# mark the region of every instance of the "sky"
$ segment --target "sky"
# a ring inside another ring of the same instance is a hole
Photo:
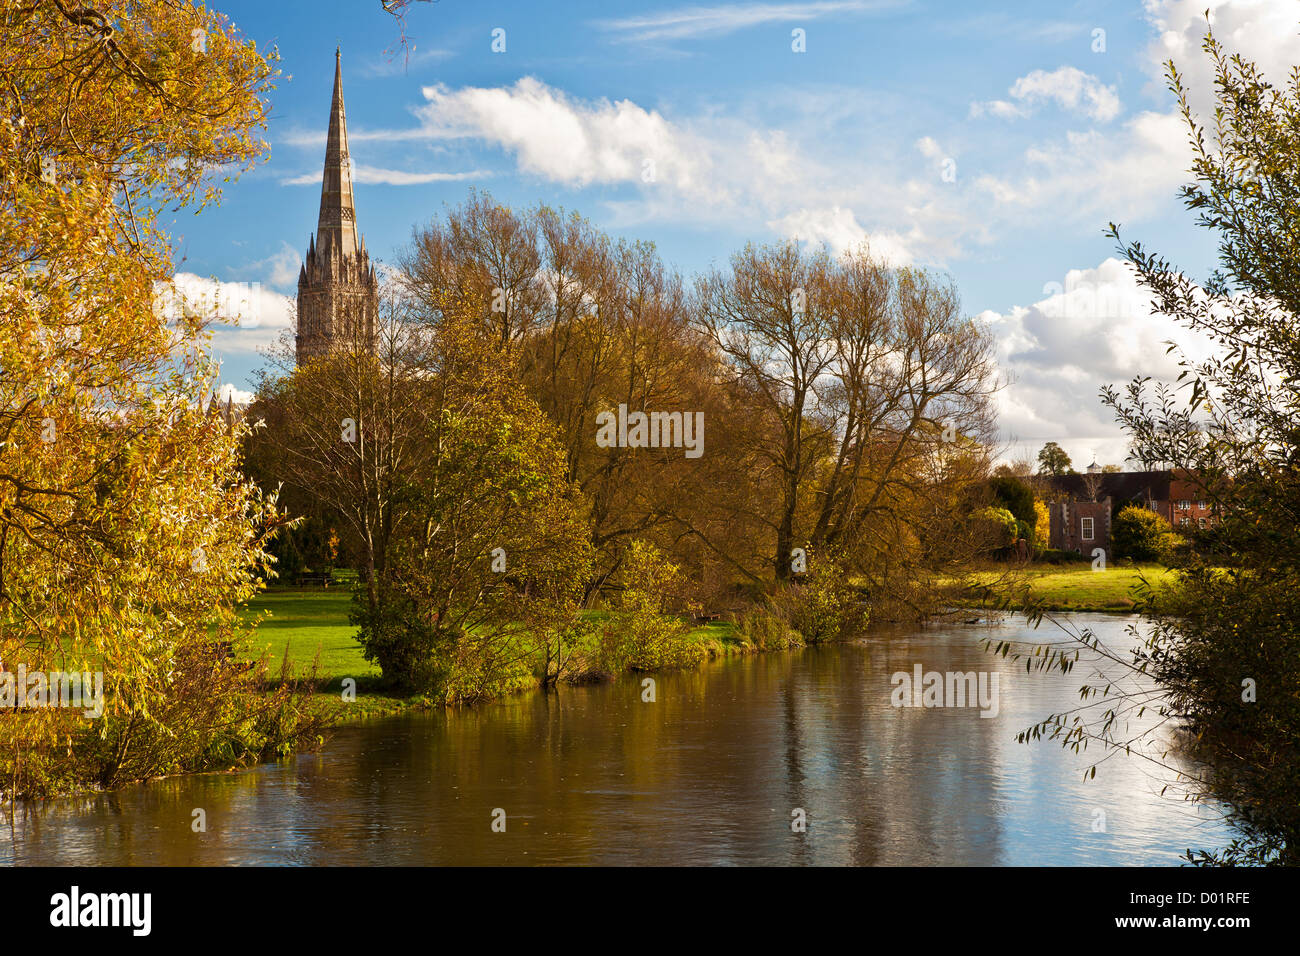
[[[784,2],[413,2],[402,31],[376,0],[215,0],[214,5],[263,50],[277,49],[282,73],[271,96],[268,159],[225,188],[222,206],[175,220],[177,285],[186,297],[242,316],[214,337],[224,391],[244,397],[269,345],[289,324],[299,265],[315,227],[336,47],[341,47],[358,224],[373,258],[393,264],[417,228],[462,202],[474,188],[517,208],[541,202],[579,212],[614,236],[652,240],[668,263],[687,275],[719,267],[744,244],[793,237],[839,251],[863,242],[892,262],[942,271],[958,285],[965,312],[991,329],[1005,380],[997,397],[1004,458],[1033,456],[1047,440],[1060,443],[1076,463],[1123,464],[1127,442],[1097,392],[1141,374],[1172,381],[1178,368],[1165,343],[1176,341],[1195,358],[1207,347],[1152,310],[1105,230],[1110,221],[1200,279],[1214,267],[1215,244],[1177,199],[1190,161],[1187,132],[1166,85],[1163,63],[1172,58],[1192,90],[1192,106],[1206,116],[1212,104],[1212,68],[1200,48],[1207,7],[1218,38],[1280,83],[1300,60],[1300,4],[1294,0],[1095,0],[982,3],[971,0],[815,0]]]

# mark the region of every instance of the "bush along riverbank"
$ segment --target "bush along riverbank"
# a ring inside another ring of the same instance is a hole
[[[582,611],[544,631],[516,623],[492,635],[474,634],[431,647],[432,665],[425,671],[432,679],[425,686],[404,685],[386,676],[358,638],[354,598],[346,591],[269,591],[250,603],[247,616],[259,623],[250,652],[283,659],[291,672],[315,675],[316,698],[335,723],[395,714],[405,710],[480,702],[527,690],[613,679],[621,674],[692,668],[716,658],[792,648],[839,639],[865,628],[870,616],[856,591],[832,575],[811,575],[799,584],[786,586],[742,608],[708,619],[698,614],[666,612],[661,594],[674,584],[672,571],[645,567],[642,586],[628,588],[607,607]]]

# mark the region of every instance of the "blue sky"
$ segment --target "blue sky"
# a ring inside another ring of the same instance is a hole
[[[1279,77],[1300,58],[1300,6],[1292,0],[1085,0],[1050,4],[871,0],[710,3],[413,3],[407,15],[408,59],[397,48],[399,29],[374,0],[274,3],[219,0],[214,4],[262,47],[278,47],[283,73],[272,99],[269,160],[227,188],[222,207],[176,221],[181,281],[198,290],[218,281],[250,303],[242,329],[222,331],[215,341],[226,385],[247,390],[260,348],[285,322],[301,256],[314,229],[336,44],[341,46],[359,225],[373,257],[392,262],[416,226],[463,200],[472,186],[514,206],[544,202],[577,210],[616,235],[654,240],[665,259],[687,274],[719,264],[747,240],[768,241],[791,235],[841,249],[864,239],[893,260],[949,271],[967,310],[994,330],[1008,382],[998,401],[1009,456],[1056,439],[1081,463],[1122,460],[1125,443],[1095,396],[1100,385],[1144,373],[1168,378],[1175,372],[1162,343],[1172,335],[1200,349],[1150,311],[1102,232],[1109,220],[1203,276],[1215,251],[1176,200],[1187,164],[1186,139],[1161,76],[1160,60],[1173,55],[1206,105],[1210,74],[1198,47],[1208,5],[1220,37]],[[493,52],[494,30],[504,30],[504,52]]]

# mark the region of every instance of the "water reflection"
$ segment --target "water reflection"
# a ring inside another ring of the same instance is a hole
[[[981,640],[1029,634],[1019,623],[876,634],[858,643],[718,662],[694,673],[658,675],[657,702],[643,704],[638,680],[519,697],[476,710],[387,719],[341,730],[323,751],[242,773],[171,779],[117,793],[53,802],[0,828],[0,862],[27,864],[799,864],[1079,864],[1142,865],[1174,863],[1186,847],[1221,847],[1230,837],[1211,810],[1157,795],[1165,780],[1139,759],[1111,759],[1086,783],[1081,778],[1091,759],[1065,752],[1053,741],[1020,746],[1013,735],[1035,720],[1075,703],[1080,677],[1044,676],[984,653]],[[968,709],[896,709],[890,705],[890,675],[920,663],[928,670],[998,670],[1001,709],[994,719]],[[1123,618],[1080,615],[1078,619],[1113,644],[1126,642]],[[795,807],[807,812],[807,834],[790,832]],[[192,833],[193,809],[206,811],[207,833]],[[494,807],[506,811],[506,833],[490,829]],[[1095,832],[1099,811],[1105,814],[1105,832]]]

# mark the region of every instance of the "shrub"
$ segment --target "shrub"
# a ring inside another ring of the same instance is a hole
[[[805,642],[798,632],[792,629],[786,616],[776,607],[755,606],[744,611],[735,622],[737,631],[743,640],[755,648],[766,650],[777,650],[800,646]]]
[[[455,641],[453,636],[422,620],[414,598],[386,589],[382,589],[376,608],[372,610],[365,598],[364,587],[358,587],[354,593],[351,622],[358,627],[357,639],[366,660],[377,663],[381,668],[385,681],[407,690],[422,693],[437,693],[445,684],[450,666],[449,657]]]
[[[670,613],[669,596],[683,584],[679,568],[667,560],[654,546],[642,541],[634,541],[627,554],[622,575],[624,585],[602,634],[601,653],[606,669],[616,673],[627,669],[640,671],[685,666],[699,662],[706,654],[703,648],[686,640],[691,628],[684,620]]]
[[[802,581],[788,586],[775,596],[777,606],[804,641],[811,644],[836,639],[847,633],[865,626],[868,615],[838,562],[832,558],[814,556],[809,552],[809,570]]]
[[[1010,547],[1016,539],[1018,528],[1016,519],[1008,509],[990,506],[977,511],[971,516],[975,531],[987,550],[993,552],[1001,551]]]
[[[1113,522],[1111,532],[1114,552],[1117,557],[1126,557],[1136,561],[1156,561],[1168,547],[1173,536],[1168,523],[1158,514],[1140,506],[1129,505],[1120,510]]]
[[[1090,557],[1074,551],[1055,549],[1044,549],[1037,554],[1036,558],[1039,562],[1054,565],[1090,562]]]

